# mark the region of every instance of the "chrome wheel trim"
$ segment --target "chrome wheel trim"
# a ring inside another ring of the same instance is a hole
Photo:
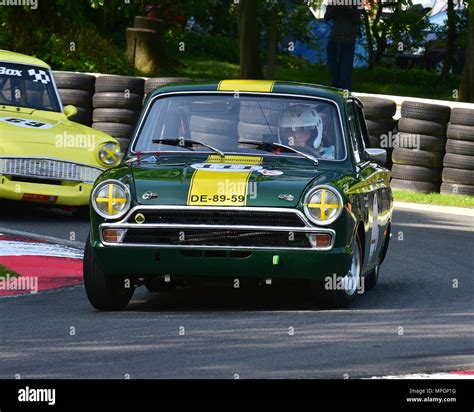
[[[344,289],[345,293],[349,296],[353,296],[357,291],[358,285],[359,287],[361,268],[361,256],[359,243],[356,238],[354,246],[354,252],[352,256],[351,267],[346,275],[343,279]]]

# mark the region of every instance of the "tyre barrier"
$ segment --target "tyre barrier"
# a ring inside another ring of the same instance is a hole
[[[367,96],[361,96],[360,99],[363,104],[364,112],[366,118],[366,122],[369,133],[369,139],[370,147],[379,148],[383,148],[387,150],[387,161],[386,166],[391,169],[392,163],[392,154],[393,148],[383,142],[389,142],[389,137],[395,132],[396,122],[393,118],[397,110],[396,103],[392,100]]]
[[[428,193],[439,192],[440,188],[447,130],[451,112],[451,107],[410,101],[402,102],[401,113],[403,117],[399,118],[397,140],[399,144],[394,150],[392,156],[393,163],[392,174],[392,188],[400,190]],[[408,146],[402,142],[409,142]]]
[[[458,108],[454,108],[451,113],[450,122],[448,126],[447,133],[446,153],[443,160],[443,166],[441,190],[441,194],[453,194],[474,196],[474,110]]]
[[[138,119],[143,100],[145,83],[144,79],[136,77],[111,75],[102,75],[96,78],[95,87],[95,93],[93,97],[93,127],[118,139],[122,152],[126,150],[134,127]]]
[[[81,73],[54,71],[53,76],[62,102],[64,106],[69,105],[74,105],[77,109],[77,113],[69,118],[69,120],[88,126],[91,126],[92,122],[92,98],[94,91],[95,77]]]
[[[180,83],[192,81],[193,80],[189,78],[179,77],[157,77],[153,78],[149,78],[145,80],[144,91],[145,96],[146,96],[155,89],[162,86],[174,83]]]

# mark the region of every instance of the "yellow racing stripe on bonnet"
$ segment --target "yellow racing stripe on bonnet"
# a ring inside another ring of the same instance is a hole
[[[198,165],[192,177],[188,194],[187,204],[197,206],[244,206],[247,204],[248,187],[248,182],[255,166],[261,165],[263,157],[247,156],[226,156],[222,158],[218,155],[210,155],[205,163]]]

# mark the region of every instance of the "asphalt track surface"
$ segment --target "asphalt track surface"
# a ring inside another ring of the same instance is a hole
[[[472,217],[450,215],[421,211],[395,210],[392,240],[377,288],[359,297],[345,310],[320,310],[314,308],[308,298],[295,292],[267,287],[260,291],[214,289],[163,294],[153,294],[140,287],[126,311],[113,313],[99,313],[89,305],[82,285],[31,295],[0,298],[0,378],[109,378],[247,378],[353,378],[474,369],[474,223]],[[81,242],[87,238],[88,225],[63,212],[46,210],[28,205],[2,211],[0,227]]]

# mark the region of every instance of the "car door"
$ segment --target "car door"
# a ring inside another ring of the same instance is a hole
[[[386,230],[389,223],[390,209],[390,197],[387,190],[389,182],[389,171],[383,167],[373,162],[369,161],[365,151],[366,144],[369,140],[368,132],[362,107],[359,101],[355,99],[349,99],[347,105],[348,119],[354,156],[357,167],[357,175],[360,185],[358,192],[362,198],[362,202],[365,212],[365,232],[364,267],[371,267],[377,264],[384,241]]]

